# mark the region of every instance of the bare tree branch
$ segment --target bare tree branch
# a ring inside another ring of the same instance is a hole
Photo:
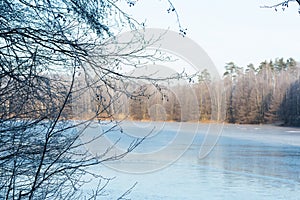
[[[278,7],[282,7],[283,12],[286,8],[290,7],[289,6],[290,1],[291,2],[295,2],[296,1],[299,5],[300,7],[300,0],[287,0],[285,1],[284,1],[280,3],[272,5],[266,6],[268,5],[261,6],[261,8],[274,8],[276,12],[278,8]],[[299,13],[300,15],[300,11],[299,9]]]

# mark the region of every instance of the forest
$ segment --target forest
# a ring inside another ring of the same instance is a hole
[[[212,94],[221,83],[224,88],[222,96],[225,96],[226,108],[226,114],[225,121],[229,123],[246,124],[271,124],[271,123],[296,126],[300,126],[300,92],[299,69],[296,61],[292,58],[285,60],[281,58],[274,61],[262,61],[258,67],[251,64],[245,67],[240,67],[232,62],[226,64],[225,69],[226,70],[220,83],[212,80],[207,70],[203,70],[198,76],[198,82],[191,86],[195,92],[198,102],[196,103],[199,108],[195,108],[192,95],[185,93],[187,86],[177,86],[173,88],[171,93],[162,98],[156,97],[156,103],[163,105],[166,116],[165,120],[178,121],[193,121],[198,119],[194,114],[196,109],[200,110],[199,121],[207,121],[211,120],[212,110],[214,102]],[[136,120],[149,119],[150,117],[148,108],[153,104],[153,100],[147,101],[145,97],[130,100],[129,112],[131,117]],[[182,112],[190,113],[183,118],[182,117]],[[158,112],[157,118],[162,119]],[[181,100],[183,95],[185,100]]]
[[[221,81],[212,80],[207,68],[197,75],[198,79],[197,83],[190,85],[183,85],[169,86],[167,90],[163,88],[158,91],[150,85],[144,85],[133,89],[139,93],[144,94],[133,98],[126,99],[122,101],[122,105],[118,105],[118,102],[113,103],[116,109],[111,105],[109,110],[116,116],[127,116],[134,120],[156,120],[179,121],[200,121],[205,122],[211,120],[215,100],[214,99],[213,91],[217,91],[217,87],[223,86],[223,91],[222,96],[225,97],[226,107],[225,121],[229,123],[246,124],[274,124],[300,126],[300,92],[299,69],[296,61],[292,58],[285,60],[281,58],[274,61],[262,61],[258,67],[251,64],[245,67],[240,67],[232,62],[226,64],[225,69],[226,70]],[[194,94],[186,92],[188,88],[192,88]],[[127,102],[127,106],[124,106],[124,102]],[[199,114],[195,111],[198,110]],[[196,98],[197,102],[194,102]]]
[[[228,87],[227,96],[227,121],[231,123],[250,124],[277,123],[277,122],[289,125],[299,125],[299,119],[297,123],[297,118],[299,118],[299,92],[296,92],[295,87],[297,88],[299,76],[299,69],[295,60],[291,58],[285,61],[281,58],[274,61],[263,61],[258,67],[254,67],[252,64],[248,65],[245,69],[237,67],[234,63],[228,63],[226,66],[226,71],[224,75],[224,84]]]
[[[207,122],[214,120],[240,124],[271,124],[300,126],[300,85],[299,76],[300,70],[297,66],[297,62],[292,58],[285,60],[281,58],[274,61],[262,61],[258,67],[251,64],[245,67],[240,67],[232,62],[226,64],[225,71],[221,80],[212,80],[207,68],[197,75],[197,81],[189,84],[166,85],[166,84],[155,85],[141,81],[133,84],[129,82],[121,83],[113,83],[123,89],[122,92],[114,91],[104,85],[100,82],[95,86],[93,90],[87,90],[78,96],[71,96],[66,105],[61,115],[61,118],[68,119],[88,119],[94,116],[95,112],[99,112],[98,120],[152,120],[156,121]],[[24,107],[23,117],[28,118],[37,117],[44,106],[33,102]],[[213,109],[216,108],[219,100],[215,99],[222,96],[225,109],[224,117],[222,119],[213,117]],[[14,105],[15,100],[2,105],[1,110],[11,113],[16,109]],[[41,108],[32,113],[26,112],[27,106],[35,106]],[[82,86],[84,80],[78,82],[77,88]],[[63,102],[55,101],[51,103],[61,104]],[[222,87],[220,95],[216,95],[216,91],[220,91]],[[56,96],[65,95],[56,92]],[[50,88],[50,84],[52,77],[48,82]],[[61,87],[56,90],[63,91]],[[67,77],[59,77],[63,80]],[[54,78],[58,81],[58,76]],[[128,95],[124,91],[128,91]]]

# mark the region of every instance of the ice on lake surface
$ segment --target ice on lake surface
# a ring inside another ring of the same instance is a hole
[[[133,138],[142,137],[156,127],[146,140],[134,151],[133,155],[99,168],[92,169],[99,172],[105,177],[116,177],[106,189],[108,195],[102,198],[115,199],[137,181],[138,183],[128,198],[135,199],[300,199],[300,129],[262,125],[225,125],[220,129],[213,129],[207,124],[175,123],[125,122],[123,127],[123,134],[118,131],[109,132],[105,137],[105,143],[109,141],[113,144],[115,140],[122,138],[117,145],[119,149],[125,149]],[[206,157],[199,159],[199,152],[202,147],[215,145],[212,150]],[[89,147],[92,153],[102,150],[103,141],[97,141]],[[99,134],[94,127],[87,130],[86,136]],[[207,134],[210,129],[221,132]],[[206,137],[214,138],[203,143]],[[219,133],[221,134],[216,143],[214,142]]]

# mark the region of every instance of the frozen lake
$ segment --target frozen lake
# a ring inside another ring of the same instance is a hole
[[[300,193],[300,129],[279,127],[263,125],[222,125],[210,126],[206,124],[171,123],[126,122],[122,125],[123,129],[122,134],[118,131],[108,133],[104,141],[97,141],[89,147],[92,153],[102,152],[105,143],[112,143],[122,136],[120,141],[116,146],[115,152],[126,148],[134,138],[142,137],[153,130],[149,137],[135,150],[133,154],[119,161],[108,163],[104,167],[92,169],[100,172],[104,177],[116,177],[106,189],[108,195],[102,199],[115,199],[137,181],[138,183],[131,193],[127,198],[136,199],[232,199],[299,199]],[[96,134],[93,127],[87,130],[87,137]]]

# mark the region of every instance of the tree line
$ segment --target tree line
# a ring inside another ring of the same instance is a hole
[[[136,120],[175,121],[209,121],[213,120],[214,110],[219,104],[217,100],[218,94],[223,97],[222,102],[226,108],[223,120],[229,123],[246,124],[257,124],[276,123],[296,126],[300,125],[300,92],[299,69],[296,61],[292,58],[285,60],[281,58],[274,61],[263,61],[256,68],[252,63],[243,68],[238,66],[232,62],[226,64],[222,80],[213,80],[208,70],[204,70],[197,75],[197,82],[189,84],[173,84],[167,85],[142,81],[131,83],[130,81],[116,82],[113,84],[121,90],[119,91],[106,87],[102,81],[96,81],[95,85],[76,96],[72,93],[63,110],[61,114],[61,118],[66,119],[90,119],[98,113],[97,120],[121,120],[125,119]],[[10,98],[0,106],[2,115],[6,112],[13,116],[13,110],[18,110],[19,115],[21,112],[24,118],[36,118],[46,106],[38,102],[27,103],[21,107],[24,111],[20,112],[15,106],[16,98]],[[48,89],[60,91],[60,92],[52,92],[55,96],[56,101],[51,101],[52,104],[62,104],[64,99],[60,100],[59,96],[65,96],[62,92],[66,90],[60,87],[67,87],[65,83],[66,77],[59,77],[50,77],[43,82]],[[78,77],[78,83],[74,86],[75,90],[80,90],[85,80],[85,77]],[[60,84],[53,85],[50,81],[54,79],[60,80]],[[26,110],[31,110],[32,105],[37,107],[34,113],[26,112]],[[20,97],[25,95],[16,94],[12,94]],[[50,111],[47,113],[54,113],[59,111]],[[221,92],[219,88],[223,88]]]
[[[105,108],[107,111],[101,118],[120,119],[146,120],[187,121],[208,121],[212,120],[213,111],[218,105],[220,100],[216,100],[218,96],[222,96],[223,103],[226,108],[224,120],[229,123],[248,124],[260,124],[273,123],[289,125],[300,125],[300,92],[299,69],[296,61],[292,58],[285,60],[282,58],[271,61],[263,61],[257,66],[250,64],[245,67],[240,67],[232,62],[226,64],[222,80],[213,80],[207,69],[204,70],[197,75],[198,79],[196,83],[188,84],[166,85],[162,85],[155,87],[151,84],[141,83],[128,86],[133,94],[136,93],[136,96],[128,96],[124,95],[116,101],[108,101],[113,103]],[[96,102],[93,94],[89,94],[87,98],[91,101],[93,105],[103,106],[103,102]],[[102,93],[102,99],[109,98],[114,99],[113,94],[109,97]],[[85,100],[84,105],[88,105]],[[221,92],[219,88],[223,88]],[[81,103],[77,102],[78,106]]]

